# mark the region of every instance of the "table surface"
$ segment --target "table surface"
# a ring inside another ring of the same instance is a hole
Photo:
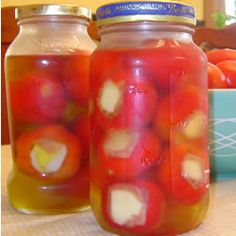
[[[17,235],[26,236],[50,236],[54,235],[59,236],[110,236],[115,234],[108,233],[101,229],[96,222],[91,210],[85,212],[72,214],[46,215],[29,215],[20,213],[12,209],[9,205],[6,184],[8,175],[12,165],[12,159],[10,145],[5,145],[1,147],[2,159],[1,173],[2,177],[1,181],[2,191],[2,236],[9,236]],[[210,189],[210,205],[207,216],[202,224],[197,228],[189,232],[181,235],[184,236],[236,236],[236,179],[232,179],[230,180],[212,183]]]

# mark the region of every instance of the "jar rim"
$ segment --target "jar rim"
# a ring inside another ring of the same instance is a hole
[[[18,21],[19,20],[26,18],[38,16],[72,16],[81,17],[86,19],[91,20],[92,16],[92,14],[91,10],[85,7],[81,6],[74,5],[56,4],[32,4],[34,5],[30,5],[20,6],[15,9],[15,17]]]
[[[161,0],[159,1],[139,1],[117,2],[111,3],[103,5],[98,8],[96,13],[97,19],[97,24],[99,27],[103,25],[123,22],[146,21],[151,21],[172,22],[185,24],[194,26],[196,24],[195,9],[193,6],[178,2],[174,1],[165,1]]]

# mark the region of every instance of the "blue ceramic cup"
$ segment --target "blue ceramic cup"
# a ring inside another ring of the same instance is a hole
[[[225,179],[229,178],[236,177],[236,89],[209,89],[209,147],[209,151],[211,171],[212,177],[215,179]]]

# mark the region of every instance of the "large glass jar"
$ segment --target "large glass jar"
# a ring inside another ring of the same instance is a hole
[[[105,5],[97,9],[97,19],[102,42],[92,55],[91,60],[91,145],[91,191],[90,195],[91,205],[99,224],[106,230],[122,235],[173,235],[190,230],[200,224],[203,219],[208,207],[209,172],[207,146],[207,133],[208,113],[206,59],[205,54],[192,42],[193,27],[195,20],[194,8],[177,2],[125,2]]]
[[[11,205],[20,211],[30,213],[47,213],[68,212],[86,209],[89,205],[89,180],[88,139],[89,135],[88,124],[88,97],[89,81],[88,76],[90,55],[95,48],[95,44],[86,32],[91,14],[90,10],[84,7],[61,5],[31,5],[18,8],[16,14],[20,31],[16,38],[10,46],[6,54],[6,70],[8,106],[10,121],[10,128],[14,167],[9,178],[8,187]]]

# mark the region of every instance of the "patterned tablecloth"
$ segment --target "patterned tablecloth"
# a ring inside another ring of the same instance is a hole
[[[103,236],[114,235],[106,232],[100,228],[96,222],[91,210],[78,214],[72,214],[50,215],[46,216],[38,215],[28,215],[19,213],[11,208],[9,204],[6,186],[7,177],[12,165],[10,145],[1,147],[2,155],[2,164],[1,168],[2,182],[2,236],[9,236],[19,235],[24,236],[64,236]],[[207,216],[203,223],[196,229],[182,235],[183,236],[236,236],[236,179],[218,182],[211,185],[210,206]]]

